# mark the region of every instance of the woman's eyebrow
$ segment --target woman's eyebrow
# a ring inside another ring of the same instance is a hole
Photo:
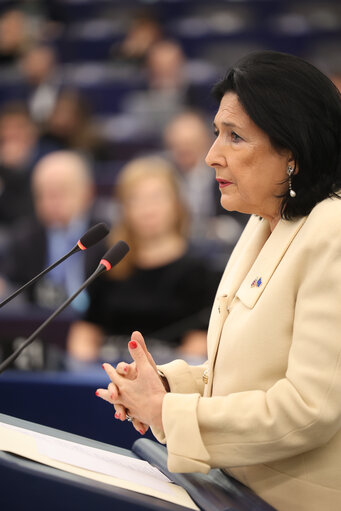
[[[225,127],[241,129],[241,127],[231,122],[228,122],[222,121],[220,124]],[[218,129],[215,122],[213,122],[213,127],[216,129]]]

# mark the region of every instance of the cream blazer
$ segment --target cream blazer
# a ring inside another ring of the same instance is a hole
[[[162,411],[163,431],[153,431],[156,437],[167,444],[169,470],[176,472],[206,472],[215,467],[223,468],[248,486],[279,511],[341,511],[341,199],[327,199],[316,206],[308,216],[295,221],[280,221],[271,234],[267,220],[251,217],[228,263],[217,292],[212,311],[208,333],[208,362],[202,366],[190,366],[179,360],[160,367],[169,381],[171,392],[165,396]]]

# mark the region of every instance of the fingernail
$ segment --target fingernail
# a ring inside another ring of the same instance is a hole
[[[126,365],[123,370],[125,371],[123,372],[128,372],[128,368]]]
[[[144,431],[141,429],[140,428],[139,433],[142,435],[144,435]]]
[[[137,348],[137,344],[135,340],[134,342],[133,340],[129,342],[129,346],[131,349],[135,349]]]
[[[118,419],[120,418],[120,415],[117,413],[115,413],[115,418]]]
[[[110,397],[112,400],[114,398],[113,394],[111,394]]]
[[[97,396],[99,396],[100,395],[98,391],[96,391],[95,394]]]
[[[105,371],[105,367],[104,364],[102,364],[102,367]]]

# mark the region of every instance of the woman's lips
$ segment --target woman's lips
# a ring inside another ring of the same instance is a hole
[[[219,185],[219,188],[224,188],[232,184],[232,183],[226,180],[219,178],[216,179]]]

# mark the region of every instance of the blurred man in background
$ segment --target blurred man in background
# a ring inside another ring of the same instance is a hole
[[[187,103],[188,79],[186,71],[186,57],[180,45],[177,41],[169,40],[161,40],[151,46],[146,56],[144,71],[145,77],[145,90],[135,91],[127,95],[123,103],[123,109],[126,114],[133,115],[137,128],[137,132],[143,125],[143,133],[159,137],[166,124],[173,116],[181,111]]]
[[[35,168],[32,177],[32,188],[34,204],[37,219],[25,221],[14,233],[9,252],[2,264],[2,276],[9,282],[18,286],[23,284],[72,249],[83,234],[98,221],[94,217],[93,210],[94,188],[91,172],[86,161],[76,153],[69,151],[59,151],[50,154],[41,159]],[[68,296],[79,287],[82,283],[96,268],[103,249],[97,245],[97,251],[94,246],[85,252],[76,254],[49,273],[28,291],[26,300],[40,307],[55,308]],[[87,295],[83,292],[73,303],[73,307],[76,311],[83,312],[87,309]]]
[[[194,236],[201,236],[206,233],[209,219],[216,215],[216,211],[218,206],[218,202],[215,191],[216,187],[215,177],[206,164],[204,159],[211,144],[212,140],[212,135],[204,119],[200,114],[193,111],[185,111],[175,117],[166,127],[164,134],[164,144],[170,158],[175,165],[179,172],[183,187],[183,193],[189,209],[191,217],[191,234]]]
[[[232,246],[237,240],[246,221],[246,215],[227,213],[221,206],[214,172],[208,168],[205,162],[205,157],[212,142],[212,130],[203,115],[193,110],[187,110],[174,117],[166,127],[164,131],[164,145],[171,160],[178,170],[183,184],[183,192],[191,217],[191,238],[196,239],[214,239],[221,240]]]

